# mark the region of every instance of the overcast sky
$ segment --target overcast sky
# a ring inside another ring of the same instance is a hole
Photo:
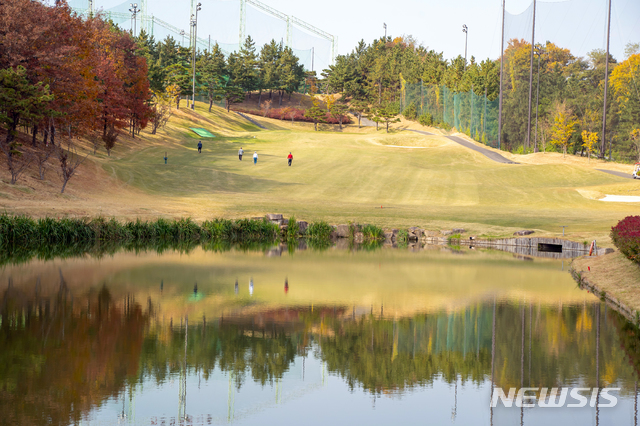
[[[265,4],[289,16],[294,16],[338,37],[338,54],[348,54],[362,38],[368,43],[384,34],[383,23],[387,24],[389,36],[412,35],[420,44],[443,54],[448,59],[464,54],[465,40],[461,25],[466,24],[468,28],[468,57],[474,56],[478,60],[498,58],[500,54],[501,14],[502,0],[325,0],[319,1],[297,0],[260,0]],[[584,56],[593,49],[605,47],[607,0],[569,0],[561,2],[538,2],[536,24],[536,42],[551,41],[562,47],[568,48],[577,56]],[[226,48],[231,49],[238,44],[239,0],[198,0],[202,2],[197,35],[228,44]],[[618,60],[624,60],[624,46],[630,42],[640,42],[640,0],[612,0],[611,53]],[[147,0],[148,13],[189,32],[190,0]],[[531,0],[507,0],[506,39],[517,37],[531,40]],[[286,26],[283,22],[248,7],[247,18],[247,32],[256,38],[259,45],[273,38],[278,40],[286,38]],[[316,69],[321,69],[327,64],[323,57],[330,58],[330,47],[294,31],[294,48],[301,49],[299,56],[315,42]],[[131,0],[94,0],[96,7],[106,9],[119,5],[114,10],[127,11]],[[69,0],[72,6],[78,6],[88,0]],[[161,28],[156,28],[158,38],[166,36]],[[310,53],[306,60],[310,62]]]

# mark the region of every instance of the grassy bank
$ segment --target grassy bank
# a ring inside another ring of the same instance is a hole
[[[574,277],[582,287],[592,292],[598,296],[612,303],[621,313],[638,324],[640,309],[640,266],[632,262],[619,252],[617,251],[613,253],[597,257],[583,257],[576,259],[571,263]]]

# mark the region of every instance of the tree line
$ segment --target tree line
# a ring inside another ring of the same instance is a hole
[[[290,95],[299,89],[306,76],[304,68],[290,48],[273,40],[265,45],[258,51],[252,38],[248,36],[240,50],[226,55],[216,42],[209,50],[197,51],[195,57],[195,95],[203,95],[207,98],[210,111],[214,102],[225,101],[228,110],[233,103],[239,103],[252,96],[252,92],[258,92],[257,101],[260,105],[265,94],[269,93],[269,100],[275,92],[281,105],[285,94]],[[151,89],[155,96],[166,95],[179,107],[181,98],[193,96],[193,49],[181,46],[170,35],[162,41],[156,42],[153,37],[142,31],[137,40],[143,55],[149,65],[149,79]]]
[[[528,132],[529,79],[531,44],[523,40],[510,40],[504,54],[502,134],[500,138],[505,149],[516,152],[544,151],[549,150],[591,153],[602,147],[602,124],[606,53],[601,50],[593,50],[584,58],[574,56],[569,50],[548,42],[535,46],[533,90],[532,123],[537,118],[537,128],[532,124],[530,138]],[[412,36],[379,38],[368,45],[362,40],[350,54],[337,56],[335,63],[322,73],[323,80],[319,83],[323,91],[340,95],[342,99],[359,118],[364,115],[385,120],[380,111],[395,114],[404,114],[406,118],[418,120],[424,124],[434,124],[449,130],[445,122],[435,122],[416,108],[415,103],[403,104],[401,99],[407,85],[419,85],[435,89],[437,102],[442,102],[443,87],[454,93],[472,93],[493,102],[498,99],[500,92],[500,59],[478,61],[472,56],[469,62],[461,56],[448,61],[442,54],[418,44]],[[640,45],[631,43],[627,47],[624,61],[618,63],[613,57],[609,57],[609,80],[612,90],[607,106],[607,132],[605,140],[618,160],[633,161],[640,156],[640,73]]]

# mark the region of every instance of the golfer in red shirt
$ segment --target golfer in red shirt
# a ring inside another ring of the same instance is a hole
[[[288,166],[291,166],[292,165],[292,161],[293,157],[291,151],[287,157],[288,161]]]

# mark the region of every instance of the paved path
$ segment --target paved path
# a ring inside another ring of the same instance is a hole
[[[262,125],[245,114],[237,111],[235,111],[236,113],[250,122],[255,125],[262,129],[268,129]]]
[[[467,148],[471,149],[484,155],[488,158],[492,160],[500,163],[509,164],[518,164],[518,163],[508,159],[498,153],[479,146],[473,143],[456,136],[445,136],[446,138],[451,140]],[[418,133],[426,135],[434,135],[428,132],[416,130],[407,129],[407,130]]]
[[[627,173],[616,171],[601,169],[596,169],[596,170],[613,175],[624,178],[633,179],[632,175]]]

